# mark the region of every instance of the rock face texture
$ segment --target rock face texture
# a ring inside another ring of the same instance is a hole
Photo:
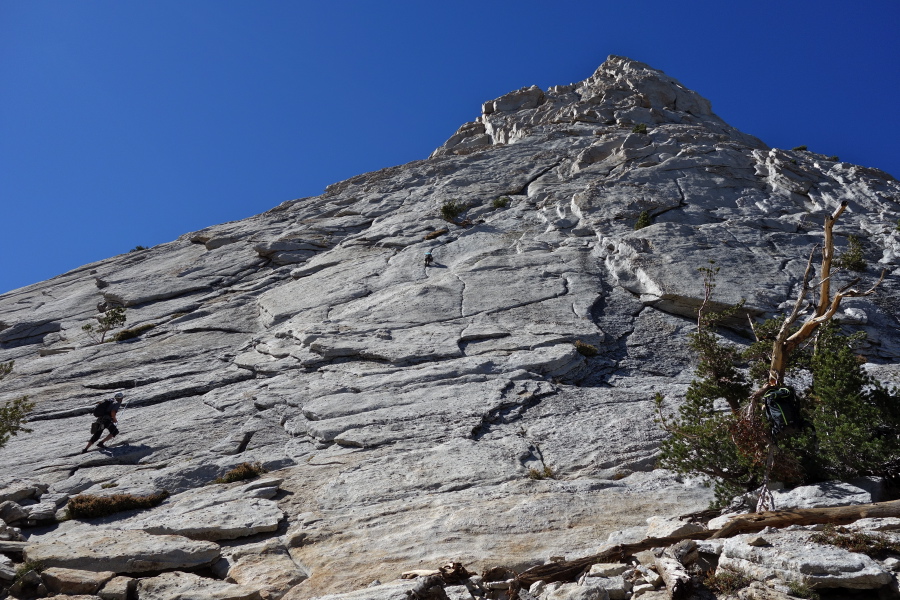
[[[427,159],[336,182],[319,197],[295,199],[254,217],[186,234],[173,242],[93,263],[41,283],[0,295],[0,362],[16,361],[12,374],[0,383],[0,403],[26,394],[37,403],[28,434],[19,435],[0,451],[0,481],[11,484],[5,502],[41,503],[35,514],[51,520],[68,495],[168,491],[174,495],[156,510],[79,524],[65,535],[100,536],[121,525],[119,544],[136,535],[175,533],[205,541],[282,535],[285,547],[272,556],[294,562],[289,598],[309,598],[364,587],[375,579],[394,580],[401,571],[457,560],[479,568],[488,563],[524,568],[555,556],[589,554],[614,532],[643,525],[651,515],[672,516],[706,508],[710,490],[653,468],[662,433],[654,424],[654,393],[680,398],[693,373],[685,338],[704,293],[697,267],[719,266],[717,302],[745,300],[752,316],[775,315],[795,293],[811,246],[821,241],[821,220],[844,200],[850,203],[836,230],[839,252],[852,234],[861,239],[870,268],[859,276],[870,285],[882,267],[889,273],[876,296],[846,301],[840,319],[869,334],[868,365],[882,380],[900,382],[897,276],[900,271],[900,184],[888,174],[810,152],[774,149],[722,122],[707,100],[661,72],[627,58],[611,57],[586,81],[548,89],[524,88],[484,104],[481,117],[465,125]],[[122,433],[108,450],[79,454],[89,435],[91,404],[117,391],[127,394],[118,422]],[[260,463],[284,481],[214,502],[211,481],[243,462]],[[128,336],[94,345],[81,328],[110,306],[126,307]],[[49,532],[35,550],[51,565],[84,570],[91,557],[62,554]],[[264,560],[234,560],[237,582],[273,581]],[[138,586],[148,598],[182,588],[183,580],[166,575]],[[210,592],[210,597],[253,597],[253,591],[238,585]],[[219,554],[210,548],[184,557],[206,564]],[[93,570],[140,571],[132,565],[112,570],[112,554]],[[748,344],[744,322],[735,324],[734,343]],[[440,217],[445,207],[462,208],[450,223]],[[577,351],[576,340],[597,349],[591,357]],[[643,212],[652,224],[634,230]],[[174,536],[185,544],[215,544]]]

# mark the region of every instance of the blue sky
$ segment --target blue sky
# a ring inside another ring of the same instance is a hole
[[[320,194],[326,185],[361,173],[426,157],[462,124],[478,116],[481,103],[523,86],[565,84],[586,78],[610,54],[625,55],[659,68],[712,101],[714,111],[727,122],[777,148],[806,144],[812,150],[900,175],[900,111],[896,108],[900,92],[900,1],[845,2],[792,0],[741,2],[632,0],[628,2],[497,0],[492,2],[346,1],[313,2],[206,0],[134,2],[117,0],[0,1],[0,293],[54,276],[83,264],[127,251],[137,245],[152,246],[205,226],[254,215],[289,199]]]

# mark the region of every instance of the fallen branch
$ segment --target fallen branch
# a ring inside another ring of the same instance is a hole
[[[655,564],[657,571],[664,582],[669,595],[672,600],[683,600],[689,596],[692,588],[691,577],[687,572],[683,564],[679,561],[673,558],[666,556],[662,556],[655,559]]]

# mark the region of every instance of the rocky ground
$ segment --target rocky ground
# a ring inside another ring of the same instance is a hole
[[[900,383],[897,277],[900,260],[900,185],[888,174],[803,150],[776,150],[722,122],[704,98],[657,70],[624,58],[610,57],[588,80],[566,86],[524,88],[490,102],[428,159],[358,176],[329,187],[322,196],[293,200],[255,217],[190,233],[169,243],[91,264],[41,283],[0,295],[0,362],[15,361],[14,372],[0,383],[0,402],[26,395],[36,403],[29,432],[0,449],[0,518],[19,528],[28,545],[8,552],[14,564],[33,554],[49,568],[95,574],[93,590],[125,590],[134,579],[138,598],[176,598],[185,589],[205,589],[189,597],[404,598],[409,580],[368,588],[373,581],[395,581],[401,572],[458,561],[474,572],[499,564],[519,571],[558,556],[590,555],[614,536],[643,534],[650,516],[672,517],[704,509],[712,497],[707,487],[654,468],[661,432],[653,422],[657,391],[677,403],[693,372],[685,343],[703,292],[696,269],[716,261],[719,303],[745,299],[751,317],[775,314],[795,293],[811,246],[822,241],[822,219],[843,201],[850,202],[836,229],[839,252],[851,233],[861,239],[869,265],[861,286],[888,272],[876,296],[846,301],[838,320],[868,334],[867,367],[887,382]],[[153,494],[164,490],[172,495],[157,508],[94,519],[59,522],[72,495]],[[119,390],[126,394],[119,436],[109,449],[80,454],[89,434],[91,404]],[[96,345],[81,327],[111,306],[125,306],[131,338]],[[225,484],[211,482],[242,463],[259,463],[271,472],[260,481]],[[603,592],[563,591],[547,586],[541,598],[603,598]],[[737,345],[751,339],[743,320],[727,335]],[[440,212],[450,202],[465,208],[448,223]],[[50,594],[61,576],[53,570],[39,582]],[[729,560],[756,560],[742,550],[721,550]],[[597,348],[596,356],[577,351],[576,340]],[[633,229],[643,211],[653,224]],[[67,558],[67,549],[101,553]]]

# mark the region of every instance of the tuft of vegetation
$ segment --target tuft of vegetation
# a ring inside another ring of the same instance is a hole
[[[707,574],[703,582],[706,587],[717,594],[727,595],[749,586],[752,580],[740,570],[728,567],[724,567],[719,569],[711,569]]]
[[[865,272],[867,265],[864,256],[862,246],[858,238],[853,235],[848,235],[848,247],[835,260],[836,266],[849,270],[859,272]]]
[[[252,479],[256,478],[267,471],[260,462],[252,463],[246,462],[239,465],[219,478],[215,479],[213,483],[223,484]]]
[[[129,251],[129,253],[145,250],[149,248],[141,245],[138,245]]]
[[[113,488],[118,486],[118,483],[114,482],[108,482],[101,485],[101,488],[106,489],[108,489]]]
[[[529,468],[527,476],[530,480],[535,480],[556,479],[556,475],[554,471],[549,466],[545,465],[542,469],[538,469],[533,467]]]
[[[424,236],[424,240],[431,240],[441,236],[448,233],[448,229],[444,228],[444,229],[437,230],[429,233]]]
[[[827,524],[822,531],[810,535],[810,541],[820,544],[836,546],[851,552],[864,554],[874,559],[881,560],[891,555],[900,555],[900,543],[880,534],[871,534],[859,531],[853,531],[843,527],[837,527],[832,524]]]
[[[788,581],[787,585],[791,595],[797,597],[809,600],[820,600],[820,596],[812,587],[805,583],[800,581]]]
[[[652,224],[652,218],[649,212],[645,210],[641,212],[637,221],[634,226],[634,230],[638,230],[646,227]]]
[[[647,125],[642,123],[634,125],[631,131],[632,133],[641,134],[647,134],[648,132]]]
[[[40,573],[45,570],[45,567],[41,561],[33,560],[27,560],[16,569],[14,578],[11,585],[14,585],[22,580],[28,573],[33,571],[37,573]]]
[[[442,205],[440,209],[441,218],[449,222],[454,222],[456,218],[463,214],[468,209],[468,205],[458,200],[449,200]]]
[[[136,327],[119,331],[113,338],[116,342],[124,341],[136,338],[145,332],[155,327],[156,323],[148,323]]]
[[[107,333],[111,330],[120,327],[125,324],[126,320],[125,307],[114,307],[105,311],[102,315],[95,317],[98,322],[96,327],[90,323],[83,325],[82,328],[88,335],[94,344],[104,343]]]
[[[0,363],[0,380],[4,379],[7,376],[12,372],[14,365],[14,361],[10,361],[5,363]]]
[[[840,161],[839,157],[837,155],[833,155],[829,157],[828,161],[838,162]]]
[[[896,230],[896,231],[900,232],[900,220],[899,218],[897,223]]]
[[[574,343],[577,352],[582,355],[586,357],[591,357],[595,356],[599,354],[599,350],[594,346],[580,340],[576,340]]]
[[[170,494],[165,490],[156,494],[145,496],[138,496],[130,494],[115,494],[107,496],[85,495],[78,495],[71,498],[68,503],[67,508],[68,515],[72,518],[93,518],[106,516],[123,511],[152,508],[161,504]]]
[[[32,431],[24,426],[27,421],[27,415],[34,408],[34,404],[28,400],[28,396],[24,396],[5,402],[0,408],[0,448],[4,447],[12,436],[16,436],[19,432],[28,433]]]
[[[510,204],[511,200],[508,196],[500,196],[502,197],[495,198],[492,202],[492,208],[497,209],[505,208]]]
[[[802,145],[792,148],[792,151],[807,151],[808,149],[806,145]]]

